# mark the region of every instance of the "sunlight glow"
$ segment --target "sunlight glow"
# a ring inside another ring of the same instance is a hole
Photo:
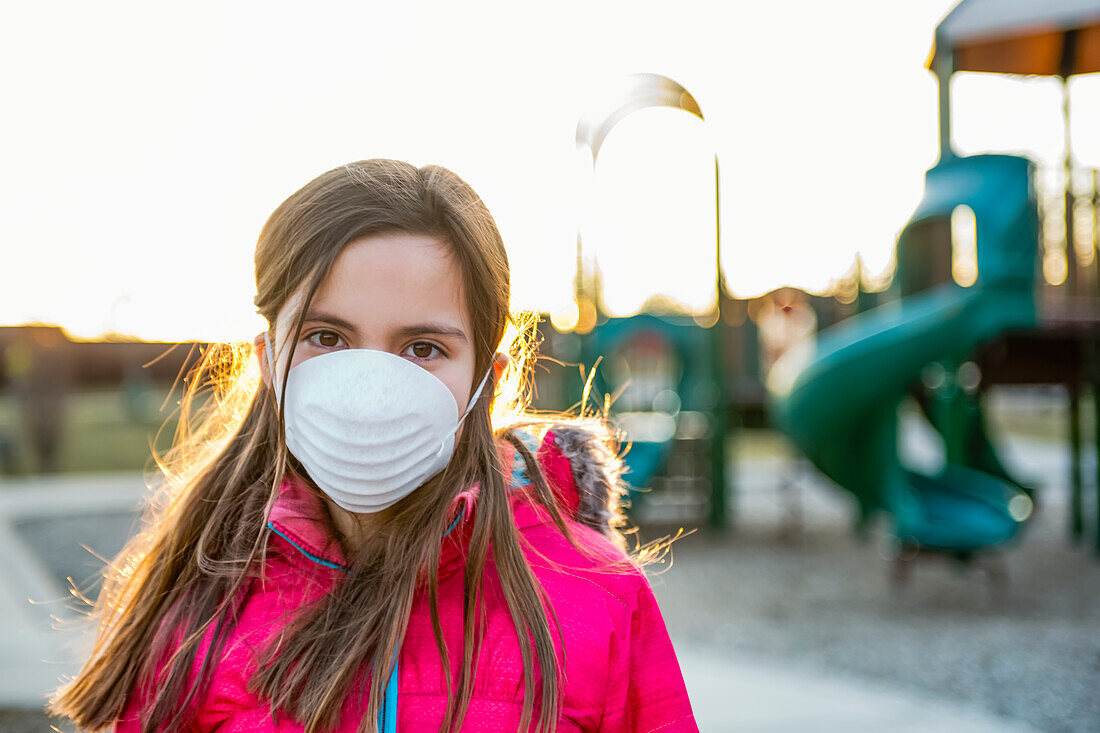
[[[714,296],[714,154],[721,165],[722,265],[732,295],[751,298],[787,284],[819,294],[832,292],[860,255],[864,280],[889,281],[897,234],[921,198],[924,172],[937,161],[936,84],[924,66],[935,26],[956,0],[885,4],[871,0],[799,4],[797,25],[785,4],[738,5],[736,44],[726,23],[715,23],[713,3],[688,0],[666,14],[639,14],[629,32],[607,33],[622,26],[622,7],[567,2],[540,16],[538,37],[522,31],[532,19],[486,1],[486,14],[432,1],[429,24],[420,8],[336,2],[302,12],[246,0],[226,6],[200,3],[185,16],[130,0],[104,8],[70,2],[62,25],[49,5],[22,4],[13,10],[0,62],[28,72],[13,76],[5,99],[22,113],[4,119],[0,230],[4,258],[0,323],[55,322],[81,338],[113,332],[158,340],[248,340],[266,326],[254,309],[253,248],[264,221],[281,200],[322,171],[362,157],[389,157],[448,166],[468,181],[492,210],[509,250],[513,308],[564,313],[572,302],[577,233],[602,270],[605,302],[615,314],[631,313],[651,298],[695,314],[707,312]],[[1048,167],[1064,157],[1060,90],[1055,80],[960,74],[952,86],[958,152],[1021,151]],[[671,109],[643,110],[624,119],[609,136],[591,180],[578,174],[573,135],[587,95],[602,80],[640,71],[663,73],[685,86],[699,102],[707,122]],[[1100,166],[1100,74],[1070,80],[1076,165]],[[1064,266],[1064,251],[1044,250],[1044,274],[1055,279]],[[774,39],[745,29],[784,27],[784,53],[773,54]],[[363,44],[361,29],[380,25],[387,30]],[[579,303],[576,329],[584,330],[592,314]],[[409,58],[408,38],[429,51]],[[592,53],[560,54],[563,42]]]
[[[552,325],[560,332],[568,332],[574,329],[577,325],[580,319],[580,311],[575,300],[571,300],[562,307],[552,313],[550,317]]]
[[[1065,282],[1068,272],[1068,266],[1064,249],[1054,249],[1046,252],[1043,257],[1042,262],[1043,277],[1049,285],[1054,286],[1060,285]]]
[[[962,287],[970,287],[976,283],[978,275],[978,247],[975,214],[969,206],[961,205],[953,209],[950,220],[952,251],[952,275],[955,282]]]

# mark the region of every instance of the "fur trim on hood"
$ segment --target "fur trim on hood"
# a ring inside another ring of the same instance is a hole
[[[622,526],[624,517],[622,511],[627,488],[621,479],[624,468],[621,458],[616,451],[612,437],[604,428],[604,434],[600,435],[594,430],[577,425],[557,424],[551,428],[556,446],[569,462],[575,487],[579,498],[578,521],[609,536]]]
[[[548,481],[559,493],[559,498],[576,521],[598,531],[617,542],[621,541],[621,529],[625,523],[623,512],[627,487],[622,478],[624,466],[618,451],[618,439],[605,424],[589,420],[582,422],[554,422],[546,425],[540,447],[538,439],[531,433],[521,429],[514,432],[515,437],[535,456]]]

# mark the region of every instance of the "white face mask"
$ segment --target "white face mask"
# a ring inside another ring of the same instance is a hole
[[[306,359],[289,370],[286,387],[285,426],[287,446],[315,482],[337,504],[350,512],[369,513],[381,511],[408,495],[446,467],[453,453],[455,434],[479,396],[493,369],[486,374],[460,418],[452,391],[433,374],[401,357],[381,350],[343,349]],[[277,381],[278,376],[269,337],[265,331],[266,356]],[[279,385],[275,381],[276,397],[279,401]]]

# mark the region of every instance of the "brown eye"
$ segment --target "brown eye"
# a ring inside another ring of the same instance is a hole
[[[432,351],[438,349],[434,345],[424,342],[418,342],[410,347],[414,357],[422,359],[430,358],[432,354]]]
[[[333,348],[339,345],[342,340],[339,335],[331,331],[316,331],[308,337],[314,344],[323,348]]]

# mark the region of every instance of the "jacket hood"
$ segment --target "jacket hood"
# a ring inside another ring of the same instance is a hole
[[[624,470],[622,460],[615,450],[613,440],[604,428],[589,427],[582,424],[556,423],[547,432],[542,445],[547,448],[547,461],[539,461],[552,484],[564,487],[564,497],[559,496],[565,505],[573,510],[575,520],[611,538],[617,535],[617,527],[622,524],[622,499],[627,490],[621,478]],[[555,452],[561,457],[555,461]]]

